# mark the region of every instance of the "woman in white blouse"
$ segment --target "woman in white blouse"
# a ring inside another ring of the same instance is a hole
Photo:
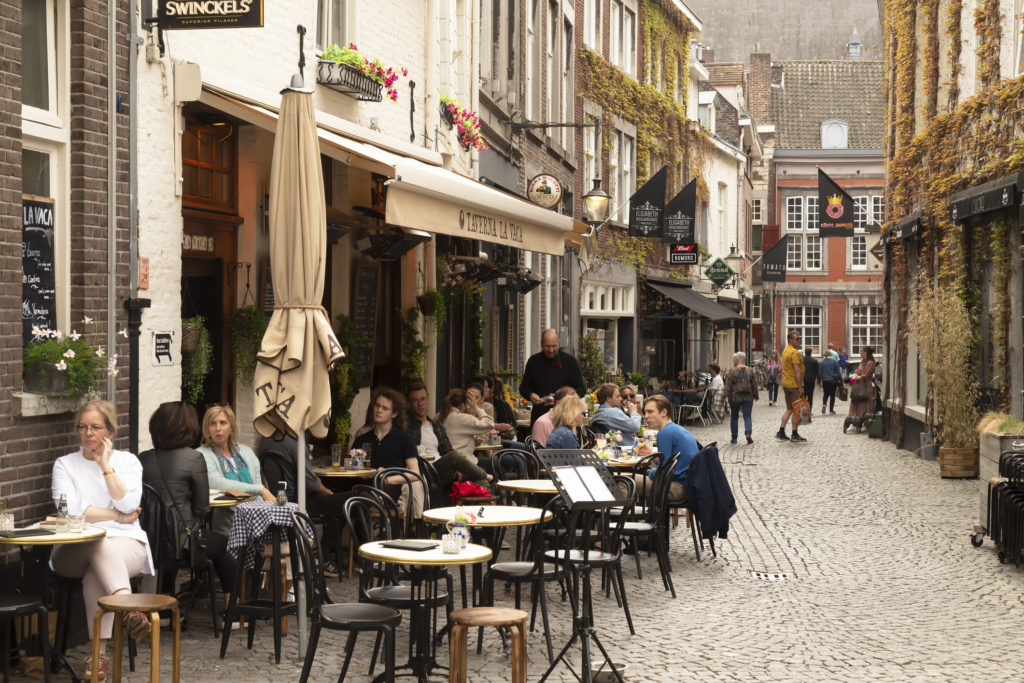
[[[452,389],[445,398],[438,419],[442,423],[447,433],[453,449],[469,458],[474,460],[475,436],[488,432],[495,427],[494,421],[488,416],[483,407],[483,398],[481,393],[475,386],[466,390]]]
[[[55,505],[65,496],[69,515],[84,515],[86,522],[106,529],[106,536],[94,542],[55,546],[51,558],[52,567],[60,576],[81,577],[87,625],[91,638],[93,629],[93,620],[99,597],[131,592],[129,580],[140,573],[153,574],[154,569],[147,536],[138,521],[142,491],[142,466],[134,454],[114,449],[112,443],[116,430],[116,410],[109,401],[92,401],[82,406],[77,415],[77,428],[81,446],[79,450],[59,458],[53,466],[52,495]],[[108,612],[101,621],[100,663],[94,663],[87,657],[84,677],[91,677],[93,665],[98,667],[98,679],[105,680],[109,665],[105,645],[112,632],[113,614]],[[126,623],[131,636],[139,640],[149,634],[151,626],[146,616],[138,611],[127,615]]]

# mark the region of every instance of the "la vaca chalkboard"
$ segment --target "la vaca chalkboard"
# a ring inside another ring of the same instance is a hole
[[[34,326],[56,329],[56,310],[54,256],[54,200],[50,198],[23,196],[22,268],[23,272],[22,305],[23,331],[23,342],[26,346],[33,339],[32,330]]]

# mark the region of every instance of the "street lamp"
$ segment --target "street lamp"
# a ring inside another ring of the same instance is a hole
[[[601,188],[601,178],[593,178],[593,188],[583,197],[584,219],[587,223],[593,226],[598,226],[606,221],[609,209],[610,195]]]

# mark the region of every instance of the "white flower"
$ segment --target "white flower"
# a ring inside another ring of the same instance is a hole
[[[96,355],[99,357],[103,357],[105,354],[104,348],[102,346],[98,346],[96,350]]]
[[[32,332],[34,339],[38,339],[45,335],[45,330],[37,326],[32,327]]]
[[[75,351],[72,349],[68,349],[64,352],[63,356],[70,359],[74,358],[76,354],[75,355]]]
[[[64,335],[60,330],[56,330],[53,334],[53,335],[58,341],[63,339]]]
[[[74,341],[78,341],[81,337],[82,335],[76,332],[78,331],[74,330],[73,330],[71,334],[68,336]]]
[[[108,376],[114,377],[118,375],[119,371],[119,369],[115,367],[113,368],[108,368]]]
[[[56,369],[60,370],[58,371],[63,371],[67,369],[67,364],[62,360],[55,364]]]
[[[46,335],[50,338],[59,338],[59,331],[57,331],[46,329],[48,330],[45,330]]]
[[[118,373],[117,363],[118,355],[115,353],[109,358],[107,366],[107,370],[108,376],[116,376]]]
[[[85,324],[91,324],[93,323],[93,319],[88,316],[84,316],[83,321],[81,321]]]
[[[127,328],[124,328],[120,330],[119,334],[125,338],[128,338],[128,333]]]

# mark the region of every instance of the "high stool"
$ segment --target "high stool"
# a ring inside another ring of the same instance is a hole
[[[527,662],[526,641],[526,623],[529,617],[527,612],[515,609],[500,607],[473,607],[453,611],[450,615],[452,626],[449,637],[450,643],[449,683],[467,683],[467,632],[469,627],[488,627],[507,628],[511,637],[511,683],[526,683]]]
[[[5,593],[0,596],[0,621],[2,621],[2,638],[0,652],[3,661],[2,666],[3,682],[7,683],[9,679],[9,658],[10,628],[15,618],[29,616],[35,613],[38,617],[38,633],[42,649],[44,682],[49,683],[50,660],[48,626],[48,612],[40,599],[11,593]]]
[[[112,666],[112,678],[115,683],[121,680],[121,663],[124,634],[124,618],[126,614],[138,611],[147,615],[152,623],[151,640],[151,666],[150,681],[154,683],[159,681],[159,667],[160,611],[170,610],[172,614],[173,632],[173,653],[172,670],[174,683],[179,683],[180,647],[180,618],[177,598],[165,595],[140,593],[122,593],[103,597],[98,600],[99,609],[95,612],[92,647],[92,660],[94,664],[92,675],[92,683],[96,683],[99,667],[100,622],[105,613],[111,612],[115,615],[113,628],[114,648]]]

